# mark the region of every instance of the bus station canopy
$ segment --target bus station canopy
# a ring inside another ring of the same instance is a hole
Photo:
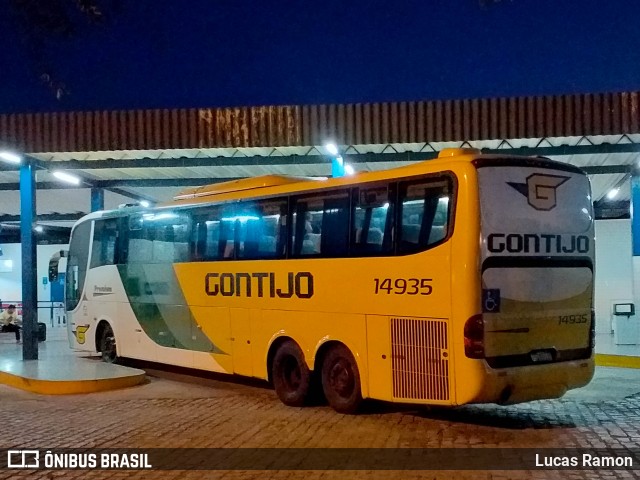
[[[329,141],[337,144],[345,160],[357,171],[384,169],[433,158],[444,148],[473,147],[489,153],[544,156],[583,168],[591,177],[594,201],[612,216],[628,211],[629,178],[635,170],[640,149],[640,92],[575,95],[364,104],[114,111],[0,115],[0,148],[29,155],[41,166],[37,173],[38,221],[70,223],[90,211],[91,189],[104,189],[105,209],[145,199],[157,204],[168,201],[185,188],[245,177],[272,174],[303,176],[330,176],[332,159],[325,146]],[[19,179],[17,167],[0,163],[0,222],[19,221]],[[79,186],[62,184],[52,176],[52,170],[62,170],[82,178]],[[620,188],[614,201],[607,201],[607,192]]]

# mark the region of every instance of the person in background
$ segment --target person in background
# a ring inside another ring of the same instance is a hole
[[[17,314],[15,305],[9,305],[6,311],[5,311],[0,314],[0,328],[2,332],[15,332],[16,343],[20,343],[20,320]]]

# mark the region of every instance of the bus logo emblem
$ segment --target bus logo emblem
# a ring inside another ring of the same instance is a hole
[[[86,340],[86,332],[89,330],[90,326],[89,324],[85,325],[78,325],[75,331],[72,331],[76,338],[78,343],[80,344],[84,344]]]
[[[537,210],[548,211],[554,209],[557,203],[557,198],[556,191],[558,187],[566,182],[571,177],[557,175],[541,174],[533,174],[526,178],[526,183],[507,182],[507,184],[526,197],[530,205]]]

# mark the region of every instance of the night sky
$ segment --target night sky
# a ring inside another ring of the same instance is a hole
[[[3,39],[0,54],[0,114],[9,112],[333,103],[418,100],[633,90],[640,90],[640,2],[636,1],[481,0],[325,0],[321,2],[284,0],[126,0],[107,14],[108,20],[97,26],[82,24],[76,34],[66,40],[54,39],[45,44],[45,56],[70,92],[59,100],[40,82],[24,32],[16,22],[7,0],[0,0],[0,31]]]

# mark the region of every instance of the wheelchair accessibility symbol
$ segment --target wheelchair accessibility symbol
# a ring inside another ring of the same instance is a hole
[[[496,313],[500,312],[500,289],[483,289],[482,308],[484,313]]]

